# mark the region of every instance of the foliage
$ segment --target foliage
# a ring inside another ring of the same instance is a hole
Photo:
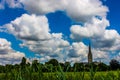
[[[114,59],[113,58],[110,62],[110,66],[111,70],[115,70],[120,69],[120,65],[118,61]]]
[[[23,58],[20,64],[16,64],[14,65],[8,64],[4,66],[1,65],[0,68],[1,68],[0,71],[0,80],[120,80],[120,72],[119,70],[115,71],[107,71],[109,70],[109,66],[103,63],[95,63],[97,62],[89,64],[85,63],[75,63],[72,68],[69,62],[61,63],[59,63],[56,59],[52,59],[44,64],[39,63],[38,60],[34,60],[33,59],[32,64],[28,63],[26,63],[26,58]],[[110,65],[110,67],[114,70],[118,69],[119,67],[112,68],[113,66],[114,64],[114,66],[119,64],[117,61],[111,60]],[[100,72],[99,72],[97,71],[102,71]],[[103,71],[105,72],[101,72]]]
[[[58,61],[56,59],[52,59],[49,61],[45,63],[48,64],[52,64],[54,66],[58,66]]]

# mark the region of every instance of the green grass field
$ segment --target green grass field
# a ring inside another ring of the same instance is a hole
[[[107,72],[57,72],[49,73],[51,72],[47,73],[41,73],[43,74],[39,73],[24,73],[20,74],[20,72],[8,73],[9,74],[3,73],[1,73],[0,76],[0,80],[120,80],[120,71],[107,71],[109,72],[105,71]]]
[[[58,72],[54,73],[44,73],[44,76],[51,77],[49,76],[54,76],[54,78],[58,78],[56,77],[61,78],[58,80],[120,80],[120,72],[118,71],[107,71],[109,72],[105,71],[107,72],[99,72],[93,73],[95,72],[91,73],[93,72],[66,72],[62,74],[63,73],[56,73]],[[64,75],[65,79],[62,79]]]

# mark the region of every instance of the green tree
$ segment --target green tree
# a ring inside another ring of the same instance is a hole
[[[59,63],[59,64],[62,69],[63,72],[64,70],[64,65],[65,67],[64,63]]]
[[[33,60],[32,63],[32,70],[35,72],[37,72],[39,67],[39,63],[38,60]]]
[[[22,71],[25,71],[26,63],[26,59],[27,58],[23,57],[21,63],[20,64]]]
[[[6,64],[5,69],[7,72],[11,72],[12,68],[13,70],[13,65],[9,64]]]
[[[114,59],[113,58],[110,62],[110,67],[112,70],[116,70],[119,69],[120,65],[118,61]]]
[[[98,71],[107,71],[109,67],[104,63],[100,63],[99,65],[98,63]]]
[[[84,64],[82,63],[75,63],[73,67],[75,71],[79,72],[84,70]]]
[[[52,64],[54,66],[58,66],[59,63],[58,62],[56,59],[52,59],[50,60],[45,64]]]
[[[26,59],[27,58],[23,57],[21,62],[20,65],[26,65]]]
[[[5,71],[6,71],[4,66],[0,65],[0,73],[5,73]]]
[[[70,62],[65,62],[64,65],[64,71],[67,72],[71,71],[71,67]]]

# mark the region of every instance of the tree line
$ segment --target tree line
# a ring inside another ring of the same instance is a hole
[[[13,71],[13,70],[20,71],[20,70],[24,72],[25,71],[29,69],[31,72],[54,72],[62,70],[64,72],[74,72],[89,71],[91,67],[92,64],[93,71],[94,70],[99,71],[103,71],[116,70],[120,69],[120,65],[119,61],[118,61],[114,59],[112,59],[109,63],[109,65],[107,65],[104,63],[101,62],[97,63],[99,62],[94,62],[90,64],[81,62],[82,63],[74,63],[74,64],[72,67],[70,62],[60,63],[55,59],[52,59],[47,62],[46,62],[43,64],[41,63],[37,60],[33,60],[31,64],[28,62],[27,64],[26,59],[27,58],[23,57],[20,64],[14,64],[16,65],[9,64],[3,65],[5,66],[1,65],[0,66],[0,73],[7,73]]]

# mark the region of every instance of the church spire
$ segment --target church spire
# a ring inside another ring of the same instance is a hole
[[[92,55],[91,48],[91,44],[89,42],[89,46],[88,55],[88,63],[92,63]]]

